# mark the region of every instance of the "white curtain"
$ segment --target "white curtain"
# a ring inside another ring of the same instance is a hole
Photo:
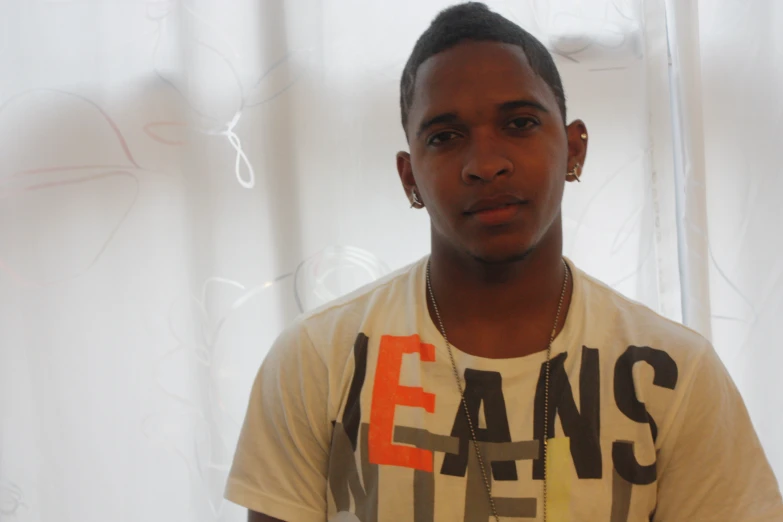
[[[222,492],[252,379],[273,338],[298,314],[419,258],[428,251],[429,226],[426,213],[409,209],[394,168],[394,152],[406,148],[398,110],[398,77],[415,40],[448,1],[284,0],[0,0],[0,519],[4,522],[181,521],[240,521],[244,511],[221,500]],[[563,204],[567,255],[587,271],[630,296],[710,337],[740,386],[775,471],[783,479],[783,395],[777,381],[783,361],[783,246],[778,122],[783,118],[783,4],[775,0],[676,2],[672,0],[496,0],[488,4],[540,37],[554,52],[566,84],[570,116],[586,120],[592,139],[583,184],[569,184]]]

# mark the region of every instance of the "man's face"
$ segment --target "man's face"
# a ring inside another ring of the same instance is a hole
[[[441,247],[490,263],[506,262],[522,258],[545,238],[562,233],[559,218],[561,200],[568,170],[576,161],[583,162],[585,145],[579,140],[585,126],[577,121],[566,129],[554,95],[549,87],[530,67],[522,49],[516,46],[492,42],[466,42],[433,56],[419,67],[407,130],[411,154],[398,153],[398,170],[406,191],[416,190],[430,214],[434,248]]]

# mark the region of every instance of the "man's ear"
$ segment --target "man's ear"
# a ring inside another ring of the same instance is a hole
[[[567,181],[577,181],[582,174],[586,158],[588,139],[587,128],[583,121],[577,119],[570,123],[566,128],[568,148]]]
[[[407,198],[411,204],[412,207],[421,208],[421,197],[416,186],[416,181],[413,174],[412,165],[410,155],[408,152],[401,151],[396,154],[396,164],[399,177]],[[417,195],[414,197],[414,192]]]

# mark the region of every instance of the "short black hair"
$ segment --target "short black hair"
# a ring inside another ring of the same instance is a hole
[[[566,108],[565,95],[560,76],[550,53],[540,41],[519,26],[500,15],[491,11],[485,4],[478,2],[468,2],[450,7],[440,12],[425,32],[420,36],[415,45],[402,73],[400,89],[400,101],[402,124],[407,136],[408,115],[412,104],[417,73],[421,64],[434,55],[449,49],[464,41],[489,41],[516,45],[522,48],[533,71],[547,83],[555,95],[564,123],[566,119]]]

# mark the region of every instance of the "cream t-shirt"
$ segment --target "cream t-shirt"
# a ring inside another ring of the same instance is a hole
[[[428,314],[425,290],[426,258],[374,284],[300,318],[279,337],[261,367],[255,383],[226,490],[227,500],[287,522],[352,521],[374,522],[489,521],[490,513],[484,479],[475,453],[444,340]],[[564,328],[552,345],[549,418],[547,506],[549,522],[579,521],[752,522],[783,521],[780,491],[741,398],[715,351],[703,337],[627,299],[568,263],[574,276],[572,299]],[[454,347],[455,362],[464,381],[465,399],[474,422],[497,510],[502,520],[542,520],[543,494],[544,352],[520,358],[498,360],[471,356]]]

